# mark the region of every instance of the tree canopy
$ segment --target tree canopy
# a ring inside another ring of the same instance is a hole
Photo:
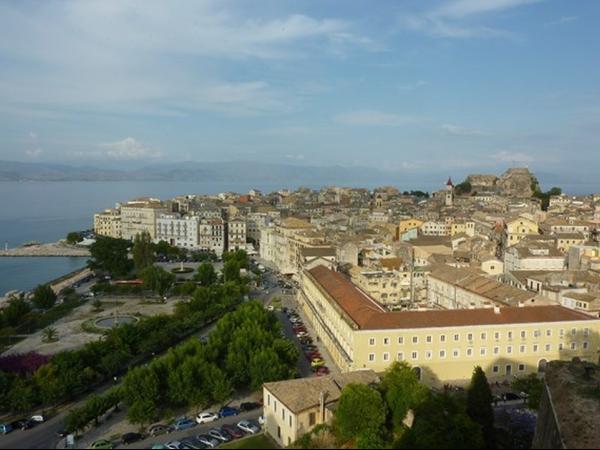
[[[50,286],[46,284],[42,285],[38,285],[35,289],[33,295],[32,301],[34,305],[38,308],[43,309],[49,309],[55,305],[57,298],[56,294]]]
[[[380,393],[375,389],[363,384],[351,384],[344,387],[341,394],[336,411],[335,422],[340,438],[346,441],[356,437],[365,441],[380,440],[383,430],[385,422],[385,407]]]
[[[141,274],[143,270],[153,265],[155,261],[154,248],[150,234],[146,231],[137,234],[134,239],[132,254],[133,253],[134,266],[137,274]]]
[[[486,448],[495,448],[494,415],[492,405],[493,398],[489,384],[484,371],[480,366],[475,366],[470,385],[467,392],[467,413],[472,420],[481,426]]]
[[[91,260],[88,261],[88,266],[93,269],[107,272],[115,276],[122,276],[127,274],[131,269],[131,262],[128,258],[128,252],[132,242],[126,240],[107,237],[98,237],[95,242],[90,247]]]

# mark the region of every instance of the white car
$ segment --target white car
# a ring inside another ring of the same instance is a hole
[[[248,420],[243,420],[237,424],[237,427],[243,431],[250,434],[255,434],[259,432],[260,430],[260,426],[253,422]]]
[[[220,418],[219,417],[218,415],[212,412],[204,412],[199,414],[196,418],[196,422],[199,424],[203,424],[212,422]]]
[[[182,443],[179,441],[173,441],[166,443],[165,446],[168,449],[178,450],[182,448]]]
[[[31,420],[38,423],[42,423],[45,422],[45,416],[41,415],[35,415],[31,416]]]

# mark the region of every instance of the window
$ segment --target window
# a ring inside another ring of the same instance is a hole
[[[562,342],[560,343],[559,344],[559,351],[562,351],[564,348],[564,346]]]
[[[589,330],[590,329],[586,328],[584,330],[584,337],[588,337],[589,335]]]
[[[270,394],[268,394],[267,397],[267,405],[270,406],[270,401],[271,397],[270,399]]]
[[[376,341],[375,342],[375,338],[370,338],[369,340],[369,344],[370,346],[374,346]]]
[[[282,409],[282,420],[286,421],[285,420],[285,409]]]
[[[571,331],[571,335],[574,336],[576,336],[577,331],[576,330],[574,327]]]
[[[459,334],[454,334],[454,341],[457,342],[459,341]]]
[[[371,362],[374,362],[375,360],[375,355],[374,353],[370,353],[368,359],[369,357],[369,361]]]
[[[289,418],[289,426],[292,427],[292,415],[290,415]]]
[[[383,359],[384,361],[388,361],[389,359],[389,354],[390,353],[387,352],[383,353]]]
[[[472,356],[473,353],[473,349],[472,348],[468,348],[466,354],[468,357]]]
[[[545,351],[548,352],[551,350],[551,344],[546,344],[545,347]]]
[[[444,350],[440,350],[439,353],[439,357],[443,359],[444,358],[446,357],[446,351]]]
[[[493,351],[494,355],[498,355],[500,351],[500,348],[498,347],[494,347]]]
[[[525,345],[521,345],[520,348],[520,353],[525,353],[526,351],[526,347]]]
[[[588,349],[589,345],[590,344],[586,341],[581,345],[583,345],[583,349],[586,350]]]
[[[526,331],[521,331],[520,335],[522,339],[525,339],[526,337]]]
[[[458,358],[460,355],[460,350],[458,349],[454,349],[453,352],[453,356],[454,358]]]
[[[387,337],[383,339],[384,346],[385,345],[389,345],[389,337],[388,339]]]
[[[278,402],[274,401],[274,412],[277,412],[277,403]]]
[[[559,335],[560,337],[564,337],[565,331],[564,329],[560,329],[559,331]]]
[[[541,333],[540,330],[535,330],[534,333],[534,337],[540,337]]]
[[[486,340],[487,336],[488,335],[484,332],[479,336],[481,336],[481,340]]]
[[[508,334],[508,339],[511,340],[513,336],[513,332],[511,331],[509,331]]]
[[[486,349],[487,348],[484,347],[480,348],[480,354],[481,356],[485,356],[486,354]]]
[[[494,335],[495,339],[498,340],[499,340],[501,335],[500,334],[499,332],[495,332]]]
[[[313,412],[309,414],[309,426],[311,426],[315,425],[316,421],[316,413]]]
[[[432,351],[429,350],[425,352],[425,356],[428,360],[432,359]]]
[[[404,356],[403,352],[399,352],[398,354],[397,352],[397,359],[398,361],[402,361],[404,360]]]
[[[538,352],[538,350],[539,346],[536,344],[534,344],[533,347],[533,352]]]
[[[413,360],[417,360],[418,358],[418,352],[414,351],[413,351],[411,355],[411,356]]]
[[[551,337],[552,335],[552,331],[551,329],[547,329],[546,331],[546,335],[547,337]]]
[[[576,350],[577,348],[577,344],[576,342],[572,342],[571,345],[571,350]]]
[[[413,336],[412,339],[412,343],[414,344],[418,344],[418,338],[417,336]]]
[[[493,373],[498,373],[499,371],[499,366],[495,365],[493,367]]]
[[[426,338],[426,342],[429,343],[433,342],[432,341],[432,336],[427,336]]]
[[[512,352],[512,346],[507,346],[507,354],[511,354]]]
[[[473,335],[472,333],[468,333],[467,338],[468,341],[472,341],[473,339]]]
[[[403,337],[399,337],[398,339],[398,343],[399,345],[403,345],[404,343],[404,339]]]
[[[518,370],[522,372],[525,371],[525,365],[523,364],[519,364],[518,366]]]

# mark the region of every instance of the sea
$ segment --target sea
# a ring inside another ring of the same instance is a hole
[[[148,182],[0,182],[0,198],[4,202],[0,212],[0,246],[12,248],[29,241],[54,242],[65,237],[68,232],[92,229],[94,212],[114,207],[115,203],[142,196],[150,196],[164,199],[187,194],[213,194],[229,191],[244,193],[253,188],[268,192],[283,188],[296,189],[298,185],[224,182]],[[87,258],[64,258],[56,257],[40,258],[26,257],[12,258],[0,257],[0,296],[11,290],[27,291],[39,284],[50,281],[85,265]],[[565,192],[575,195],[600,192],[600,182],[596,185],[584,185],[562,186]],[[431,191],[443,186],[424,184],[413,188]],[[410,190],[411,186],[397,186],[402,190]],[[310,188],[322,187],[306,185]],[[366,188],[374,188],[365,184]]]

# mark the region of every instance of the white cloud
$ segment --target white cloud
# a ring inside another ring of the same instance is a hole
[[[399,17],[399,26],[414,31],[421,32],[434,37],[459,38],[500,38],[516,40],[520,37],[512,31],[473,23],[480,17],[539,2],[544,0],[452,0],[444,3],[439,7],[416,14],[409,14]]]
[[[450,135],[467,137],[472,136],[484,136],[488,135],[484,131],[476,129],[468,128],[450,124],[442,124],[442,129]]]
[[[373,126],[396,127],[415,123],[421,120],[415,117],[395,114],[372,110],[359,110],[340,114],[339,114],[334,117],[334,121],[342,125],[363,126]]]
[[[27,157],[34,159],[39,157],[43,152],[43,149],[39,147],[36,148],[25,150],[25,155],[26,153]]]
[[[147,146],[131,137],[128,137],[122,140],[110,143],[104,143],[97,146],[101,148],[99,154],[109,159],[118,160],[154,159],[159,158],[162,156],[160,152]]]
[[[507,163],[529,164],[536,160],[531,156],[521,152],[516,152],[502,151],[491,156],[491,158],[497,161]]]
[[[577,20],[579,18],[576,16],[565,16],[553,21],[548,22],[544,25],[549,26],[560,25],[573,22]]]

